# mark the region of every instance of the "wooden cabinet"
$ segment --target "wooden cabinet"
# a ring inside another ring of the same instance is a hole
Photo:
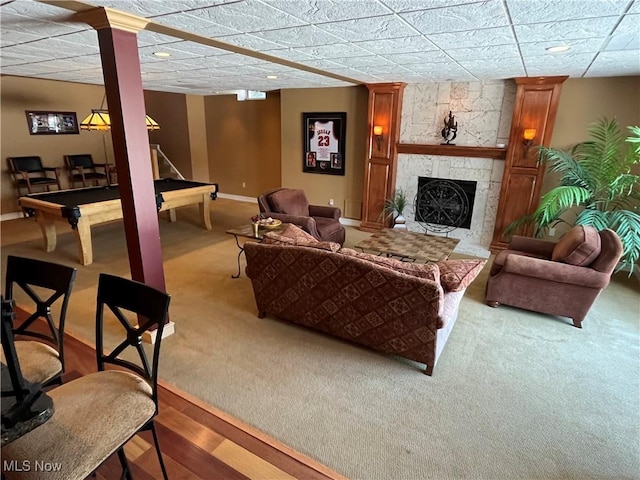
[[[396,146],[399,136],[403,92],[406,84],[400,83],[385,83],[383,84],[368,84],[369,93],[368,116],[367,157],[365,167],[365,174],[363,194],[363,206],[362,219],[360,229],[367,231],[376,231],[386,225],[381,215],[385,199],[392,196],[395,185],[397,166],[397,151]],[[380,135],[374,135],[374,126],[383,127]]]
[[[509,241],[503,234],[504,229],[512,222],[526,214],[532,213],[538,205],[544,173],[546,166],[538,161],[536,145],[548,146],[552,136],[562,83],[567,79],[566,75],[556,77],[536,77],[516,78],[517,89],[510,134],[506,157],[496,221],[491,250],[495,252],[507,247]],[[535,137],[529,146],[524,143],[524,129],[536,129]],[[531,228],[519,234],[532,235]]]

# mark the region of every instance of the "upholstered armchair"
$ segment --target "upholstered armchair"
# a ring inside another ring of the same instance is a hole
[[[335,207],[327,206],[310,205],[303,190],[287,188],[278,188],[269,191],[259,196],[258,201],[260,212],[265,216],[281,220],[285,223],[295,224],[319,240],[336,242],[342,245],[345,240],[345,230],[340,222],[341,210]]]
[[[581,324],[601,291],[606,287],[623,251],[622,243],[616,233],[608,229],[598,232],[595,228],[587,226],[574,226],[557,243],[528,237],[514,236],[507,250],[502,251],[494,258],[486,288],[486,301],[489,306],[496,307],[502,304],[548,314],[572,318],[574,327],[581,328]]]

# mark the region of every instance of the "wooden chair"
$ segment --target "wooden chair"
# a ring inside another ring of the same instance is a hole
[[[16,461],[19,466],[26,460],[56,463],[61,468],[54,472],[47,472],[46,480],[82,480],[93,472],[116,451],[123,468],[123,478],[132,478],[123,447],[138,431],[151,430],[164,479],[168,478],[162,457],[154,424],[158,409],[157,371],[163,327],[167,319],[170,296],[142,283],[102,273],[99,277],[96,318],[96,351],[99,371],[68,382],[48,392],[54,403],[55,412],[49,421],[1,448],[3,462]],[[124,330],[124,339],[109,352],[105,352],[104,323],[105,310],[111,312]],[[142,333],[157,327],[157,335],[150,362],[140,341]],[[7,479],[42,479],[42,473],[32,469],[27,472],[5,472]],[[125,350],[128,354],[125,359],[121,356]],[[139,360],[139,364],[132,361],[133,356]]]
[[[77,269],[58,264],[34,259],[13,256],[9,256],[7,260],[5,298],[14,300],[17,287],[25,293],[33,303],[32,310],[25,305],[29,314],[27,318],[13,323],[13,334],[16,338],[15,347],[23,376],[28,382],[45,386],[56,383],[61,384],[61,376],[64,372],[64,347],[63,338],[67,308]],[[58,311],[54,316],[53,311]]]
[[[42,186],[46,187],[46,191],[50,191],[50,185],[56,185],[59,191],[61,188],[59,171],[59,167],[43,167],[40,156],[26,156],[22,157],[8,157],[9,169],[20,197],[22,189],[26,189],[27,193],[30,194],[35,192],[34,188]],[[48,173],[53,173],[54,177],[49,176]]]
[[[107,163],[94,163],[91,154],[76,154],[72,155],[64,155],[65,163],[69,171],[69,180],[72,186],[80,182],[84,188],[91,184],[98,186],[101,181],[105,181],[107,185],[111,184],[111,165]],[[102,168],[102,173],[97,170]]]

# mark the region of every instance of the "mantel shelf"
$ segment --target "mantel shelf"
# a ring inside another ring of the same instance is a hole
[[[445,156],[469,157],[500,159],[504,160],[506,157],[507,148],[489,147],[469,146],[447,145],[419,144],[413,144],[399,143],[397,146],[397,153],[402,154],[440,155]]]

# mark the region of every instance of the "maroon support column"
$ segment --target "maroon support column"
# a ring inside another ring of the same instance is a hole
[[[108,108],[111,120],[111,128],[116,168],[122,205],[126,239],[132,278],[166,292],[162,258],[158,218],[150,155],[148,134],[145,121],[145,109],[136,33],[109,27],[98,28],[98,38],[100,47]]]

